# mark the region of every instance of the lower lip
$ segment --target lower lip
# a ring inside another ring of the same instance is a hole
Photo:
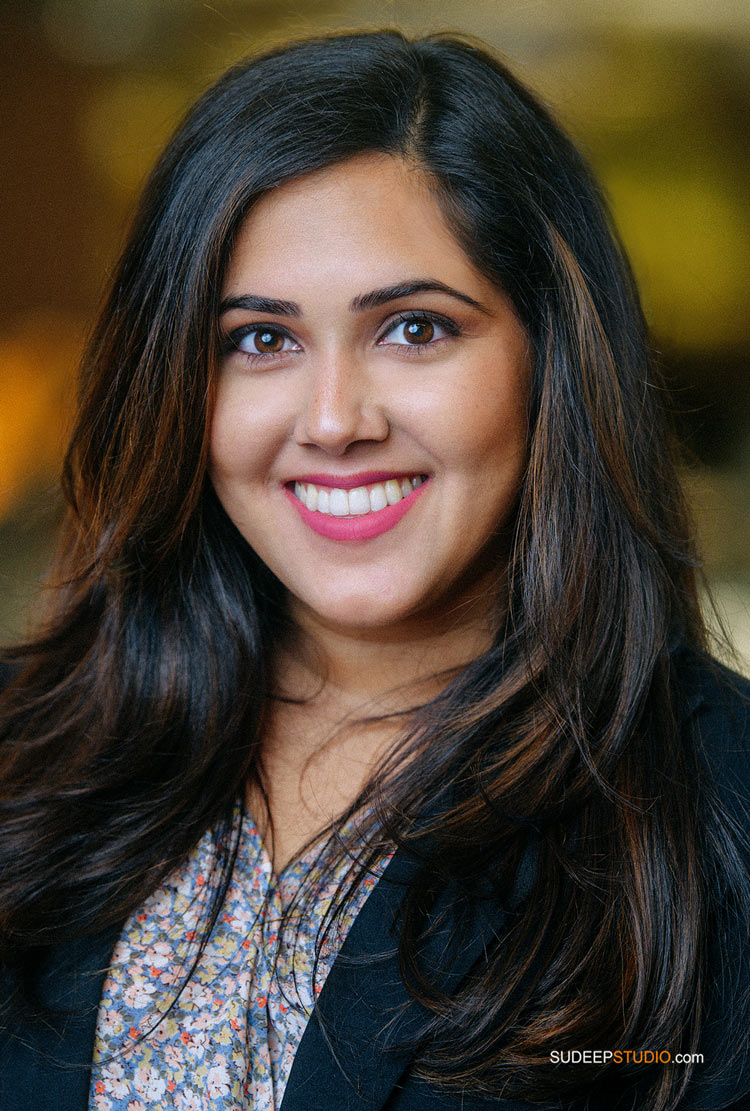
[[[369,540],[391,530],[400,521],[413,505],[430,480],[428,479],[395,505],[390,505],[381,510],[358,516],[337,517],[309,510],[288,487],[284,486],[284,492],[304,522],[317,534],[336,541],[360,541]]]

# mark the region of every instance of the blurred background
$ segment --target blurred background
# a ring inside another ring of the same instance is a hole
[[[74,396],[76,363],[145,176],[186,106],[236,58],[285,39],[322,31],[394,25],[413,33],[441,28],[483,37],[548,102],[588,156],[603,183],[637,275],[657,348],[670,381],[686,456],[685,475],[696,517],[704,566],[718,609],[736,644],[736,663],[750,675],[750,7],[744,0],[364,0],[3,0],[0,4],[0,71],[2,75],[0,310],[0,643],[21,635],[32,619],[60,511],[57,478]]]

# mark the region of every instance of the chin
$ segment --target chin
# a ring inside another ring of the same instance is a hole
[[[344,598],[310,599],[305,604],[312,613],[325,624],[342,628],[361,631],[380,629],[399,625],[414,615],[418,607],[413,600],[402,599],[388,599],[374,592],[363,594],[353,594]]]

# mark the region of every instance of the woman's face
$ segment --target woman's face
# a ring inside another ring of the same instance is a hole
[[[226,341],[211,432],[210,476],[225,510],[243,536],[287,588],[296,618],[342,629],[392,630],[415,622],[455,624],[496,578],[502,528],[512,510],[525,464],[530,357],[528,340],[507,296],[476,270],[448,227],[421,171],[393,156],[368,154],[308,175],[266,193],[252,209],[238,236],[223,287],[221,325]]]

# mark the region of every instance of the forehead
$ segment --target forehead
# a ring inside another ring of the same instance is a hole
[[[493,287],[475,267],[449,227],[427,174],[412,163],[394,156],[372,153],[356,157],[288,182],[264,194],[252,208],[238,232],[225,280],[224,295],[242,292],[249,281],[273,284],[273,294],[283,296],[281,287],[307,283],[336,288],[344,284],[349,292],[361,288],[392,283],[420,273],[456,286]]]

